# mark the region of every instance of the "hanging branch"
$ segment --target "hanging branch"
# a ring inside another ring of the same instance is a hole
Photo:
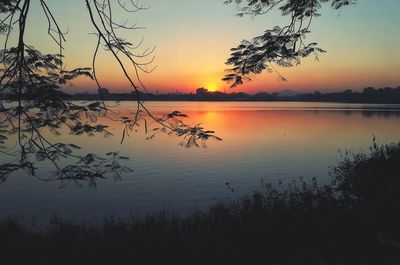
[[[85,0],[89,15],[97,34],[97,40],[91,68],[85,67],[68,70],[63,67],[65,33],[61,29],[56,17],[45,0],[39,0],[44,16],[47,21],[47,33],[59,50],[59,54],[44,54],[27,44],[24,38],[32,0],[2,0],[0,4],[0,34],[5,36],[3,48],[0,52],[0,151],[2,155],[10,158],[9,162],[0,165],[0,182],[4,182],[11,173],[23,170],[44,181],[72,182],[78,184],[84,181],[96,186],[96,179],[104,178],[111,174],[118,179],[122,173],[132,171],[119,162],[128,158],[110,151],[103,157],[93,153],[81,154],[80,147],[72,143],[54,142],[47,136],[49,131],[52,135],[60,136],[62,128],[67,128],[72,135],[102,135],[106,137],[112,135],[107,126],[97,122],[99,117],[121,122],[124,126],[121,143],[132,129],[144,121],[146,133],[150,126],[158,124],[161,132],[177,135],[187,141],[185,147],[198,146],[197,141],[204,141],[210,138],[221,140],[210,131],[205,131],[202,127],[185,125],[178,117],[187,117],[178,111],[160,118],[153,115],[140,100],[141,89],[145,89],[139,73],[151,73],[155,68],[150,66],[154,60],[154,48],[148,49],[141,53],[137,52],[143,41],[135,46],[119,36],[116,30],[134,30],[141,29],[136,24],[128,26],[127,22],[119,23],[114,18],[113,13],[115,1],[103,0]],[[135,111],[131,111],[132,117],[121,117],[106,104],[101,95],[98,102],[91,102],[85,105],[78,105],[71,101],[67,95],[61,91],[61,87],[77,77],[83,76],[94,79],[101,93],[102,87],[96,75],[96,59],[101,46],[110,53],[119,64],[122,71],[136,93],[137,99]],[[116,6],[129,13],[134,13],[147,8],[131,1],[128,4],[118,1]],[[51,164],[55,170],[54,174],[47,177],[37,175],[38,164]],[[16,26],[17,42],[14,47],[9,48],[9,39],[14,30]],[[133,67],[133,75],[130,74],[127,67]],[[126,66],[122,61],[127,59],[130,64]],[[73,159],[75,163],[64,165]],[[157,127],[152,131],[158,131]],[[152,122],[146,120],[151,118]]]
[[[175,111],[161,118],[155,117],[152,113],[143,103],[140,98],[141,93],[141,89],[147,90],[140,78],[140,72],[147,73],[151,73],[155,68],[150,66],[154,60],[153,54],[156,47],[148,48],[143,52],[139,53],[135,52],[141,45],[143,41],[142,39],[138,45],[134,45],[119,37],[116,33],[115,29],[126,29],[130,30],[139,28],[136,24],[129,27],[124,24],[118,23],[112,20],[113,16],[113,7],[110,0],[85,0],[89,13],[91,21],[96,30],[98,38],[96,48],[93,57],[93,66],[94,77],[100,91],[102,87],[96,76],[96,59],[101,43],[106,51],[110,52],[120,67],[120,69],[136,94],[137,102],[133,118],[126,117],[121,120],[125,125],[121,140],[121,144],[129,131],[143,119],[147,132],[147,123],[146,116],[161,127],[154,130],[177,136],[187,140],[185,147],[199,146],[197,141],[203,141],[210,139],[222,140],[214,135],[214,131],[205,131],[197,125],[191,126],[186,124],[181,121],[177,122],[177,117],[187,117],[179,112]],[[118,2],[119,7],[128,12],[132,13],[149,8],[141,6],[131,1],[132,8],[128,9],[120,0]],[[134,71],[133,77],[129,74],[127,66],[123,63],[123,59],[127,60]],[[152,139],[154,135],[147,138]],[[145,116],[140,115],[144,112]],[[133,80],[136,79],[137,83]]]
[[[272,29],[268,29],[261,35],[256,37],[251,40],[244,40],[236,47],[231,49],[232,53],[226,64],[232,67],[226,70],[227,73],[222,80],[232,83],[231,88],[243,84],[244,81],[251,81],[248,75],[255,74],[259,74],[265,71],[270,72],[276,72],[282,81],[287,80],[277,72],[273,65],[284,67],[291,67],[300,65],[302,59],[313,54],[318,61],[318,54],[327,52],[318,47],[316,42],[309,43],[305,43],[305,39],[310,33],[310,27],[314,18],[320,16],[319,10],[321,9],[323,3],[331,3],[332,9],[338,9],[356,2],[356,0],[249,0],[226,0],[224,4],[230,4],[234,2],[238,5],[239,11],[238,16],[250,15],[251,16],[256,16],[265,14],[276,8],[280,10],[283,16],[288,16],[290,20],[289,24],[283,27],[276,26]],[[241,6],[243,2],[247,5]]]

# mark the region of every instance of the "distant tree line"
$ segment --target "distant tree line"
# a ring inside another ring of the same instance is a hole
[[[289,95],[277,92],[273,93],[261,92],[254,94],[250,94],[242,92],[226,93],[217,91],[211,92],[206,90],[199,93],[169,93],[163,94],[143,93],[139,93],[140,99],[146,101],[293,101],[316,102],[330,102],[353,103],[369,103],[400,104],[400,87],[393,88],[389,87],[379,88],[367,87],[361,92],[355,92],[349,89],[339,92],[335,92],[325,93],[318,91],[310,93],[302,93]],[[112,93],[107,89],[102,88],[101,93],[104,100],[128,101],[137,100],[138,95],[136,92],[128,93]],[[71,95],[67,95],[72,100],[84,100],[89,101],[98,99],[98,94],[85,92],[86,93],[78,93]],[[12,96],[7,99],[13,100]]]
[[[309,101],[332,102],[360,103],[380,103],[395,104],[400,103],[400,87],[394,88],[387,87],[383,88],[376,89],[372,87],[364,88],[362,92],[353,92],[352,90],[348,89],[342,92],[338,92],[328,93],[324,94],[317,91],[313,93],[303,94],[296,96],[297,99],[303,101]]]

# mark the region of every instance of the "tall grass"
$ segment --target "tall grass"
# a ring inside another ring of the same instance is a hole
[[[263,184],[260,190],[236,200],[226,200],[215,203],[205,210],[195,212],[185,216],[165,212],[147,216],[119,219],[109,218],[100,223],[83,224],[57,218],[52,218],[46,231],[31,230],[18,218],[1,218],[0,223],[0,260],[8,261],[2,264],[162,264],[321,264],[400,264],[400,144],[395,144],[380,146],[374,142],[368,153],[345,152],[341,160],[331,170],[332,181],[330,185],[320,186],[315,179],[311,184],[300,180],[296,185],[290,185],[285,191],[279,191],[269,184]]]

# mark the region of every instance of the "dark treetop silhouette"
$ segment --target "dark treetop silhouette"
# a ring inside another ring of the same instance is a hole
[[[249,15],[254,16],[262,15],[268,13],[272,10],[277,8],[282,12],[282,16],[286,16],[290,17],[289,24],[282,27],[276,26],[271,29],[267,29],[262,35],[256,37],[251,40],[243,40],[236,48],[232,48],[231,56],[225,64],[233,66],[226,71],[228,72],[222,80],[232,82],[232,87],[242,84],[246,80],[251,80],[248,76],[251,74],[258,74],[264,71],[272,72],[275,71],[279,76],[282,81],[286,79],[276,71],[273,65],[275,64],[282,67],[292,67],[301,63],[301,59],[313,54],[318,61],[318,53],[324,53],[325,51],[317,46],[315,42],[309,43],[305,43],[305,38],[310,32],[310,27],[314,18],[320,16],[319,11],[324,3],[330,3],[333,9],[338,9],[354,3],[358,0],[226,0],[225,4],[236,3],[240,10],[239,16]]]
[[[233,101],[263,101],[267,102],[276,101],[320,102],[362,103],[383,104],[400,104],[400,87],[393,88],[389,87],[378,88],[366,87],[361,92],[353,91],[350,88],[340,92],[331,92],[325,93],[318,91],[303,93],[290,90],[285,90],[273,93],[261,92],[255,94],[251,94],[240,92],[226,93],[218,91],[209,91],[203,88],[198,89],[198,93],[178,93],[157,94],[149,93],[141,93],[140,98],[145,101]],[[129,101],[136,101],[136,93],[111,93],[106,90],[102,95],[104,100]],[[92,94],[85,92],[70,95],[70,98],[76,100],[94,100],[98,98],[98,94]],[[368,106],[371,108],[399,109],[399,106]]]
[[[153,130],[182,137],[186,147],[198,146],[197,141],[204,141],[210,138],[221,140],[198,125],[188,126],[178,119],[186,115],[176,111],[163,117],[155,117],[141,101],[139,92],[145,89],[140,79],[140,73],[151,73],[152,54],[154,49],[140,50],[141,43],[135,45],[119,36],[121,30],[135,30],[140,28],[135,25],[130,26],[125,23],[119,23],[113,15],[116,9],[121,9],[129,15],[147,8],[132,1],[88,0],[82,1],[82,8],[86,7],[97,38],[97,43],[94,50],[92,67],[67,70],[63,64],[63,53],[65,36],[47,1],[13,0],[1,0],[0,5],[0,32],[3,44],[0,54],[0,150],[5,158],[11,157],[9,162],[0,165],[0,182],[5,181],[10,173],[23,169],[27,170],[30,174],[46,181],[54,180],[79,182],[83,180],[95,185],[95,179],[105,177],[108,173],[118,174],[131,170],[119,163],[119,159],[127,159],[112,151],[104,157],[91,153],[85,155],[77,154],[80,147],[72,143],[53,142],[46,136],[48,132],[58,136],[62,127],[66,128],[74,135],[86,134],[90,136],[96,134],[111,135],[106,126],[98,123],[98,118],[117,120],[124,125],[121,144],[129,132],[142,121],[147,129],[146,119],[150,119],[159,126]],[[96,75],[96,58],[100,48],[104,48],[118,63],[122,72],[137,95],[136,105],[130,116],[121,117],[104,102],[101,95],[97,101],[85,105],[73,103],[60,89],[61,86],[79,76],[84,76],[95,80],[101,93],[102,87]],[[44,54],[25,42],[30,7],[35,4],[39,4],[48,22],[47,29],[48,36],[59,46],[59,54]],[[42,162],[50,162],[56,169],[54,176],[44,178],[36,175],[36,164]],[[133,67],[135,75],[129,75],[126,67]],[[66,165],[72,159],[77,163]],[[15,98],[9,103],[5,98]]]

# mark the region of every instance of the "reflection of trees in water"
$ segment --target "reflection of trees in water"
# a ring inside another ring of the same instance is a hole
[[[362,111],[362,113],[363,117],[368,118],[377,117],[392,118],[394,117],[399,118],[400,116],[400,112],[398,111],[378,111],[374,110],[372,111]]]
[[[388,118],[399,118],[400,116],[400,111],[380,110],[341,110],[343,111],[339,111],[346,116],[356,115],[360,115],[360,114],[365,118],[381,117]]]
[[[359,109],[357,110],[313,110],[311,111],[315,114],[323,114],[328,112],[335,113],[340,113],[346,116],[359,115],[361,114],[364,118],[380,117],[389,118],[399,118],[400,116],[400,111],[382,110],[363,110]]]

